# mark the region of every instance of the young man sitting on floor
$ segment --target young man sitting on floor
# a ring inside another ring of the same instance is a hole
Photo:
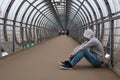
[[[70,55],[69,58],[70,59],[66,61],[62,61],[58,62],[60,63],[60,68],[63,69],[73,69],[74,66],[84,57],[91,63],[93,67],[98,67],[96,68],[101,67],[101,65],[104,61],[104,51],[102,43],[95,37],[94,32],[90,29],[88,29],[84,31],[83,37],[84,37],[86,41],[80,45],[76,47]]]

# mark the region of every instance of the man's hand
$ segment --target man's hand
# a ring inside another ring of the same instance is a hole
[[[72,52],[69,56],[69,59],[71,59],[75,56],[74,55]]]

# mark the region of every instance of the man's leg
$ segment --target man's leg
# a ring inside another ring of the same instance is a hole
[[[70,60],[70,64],[74,67],[84,56],[84,53],[86,53],[86,50],[84,50],[79,52]]]
[[[88,52],[84,54],[85,58],[93,65],[91,66],[98,68],[96,67],[101,67],[101,63],[100,60],[98,60],[97,56],[92,54],[92,53],[88,51]]]
[[[71,62],[69,63],[73,66],[74,66],[84,57],[95,67],[100,67],[101,66],[101,62],[97,59],[97,57],[92,54],[92,53],[87,50],[82,50],[84,51],[81,51],[75,55],[73,59],[69,61]]]

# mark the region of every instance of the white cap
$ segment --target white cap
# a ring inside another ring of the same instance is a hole
[[[89,39],[95,37],[94,34],[94,33],[91,29],[87,29],[86,31],[85,29],[83,36]]]

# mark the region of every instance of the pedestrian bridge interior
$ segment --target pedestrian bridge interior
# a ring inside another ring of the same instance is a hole
[[[79,80],[81,79],[86,80],[108,80],[106,79],[113,80],[120,80],[120,24],[120,0],[0,0],[0,80],[37,80],[55,80],[59,79],[66,80],[74,80],[72,79]],[[74,70],[61,70],[59,67],[58,61],[66,59],[75,47],[83,42],[83,32],[88,28],[92,29],[95,35],[102,43],[104,47],[105,53],[110,55],[110,60],[106,61],[106,63],[103,67],[98,69],[92,68],[90,64],[84,59],[79,63],[77,65]],[[59,32],[65,30],[69,30],[69,35],[59,35]]]

